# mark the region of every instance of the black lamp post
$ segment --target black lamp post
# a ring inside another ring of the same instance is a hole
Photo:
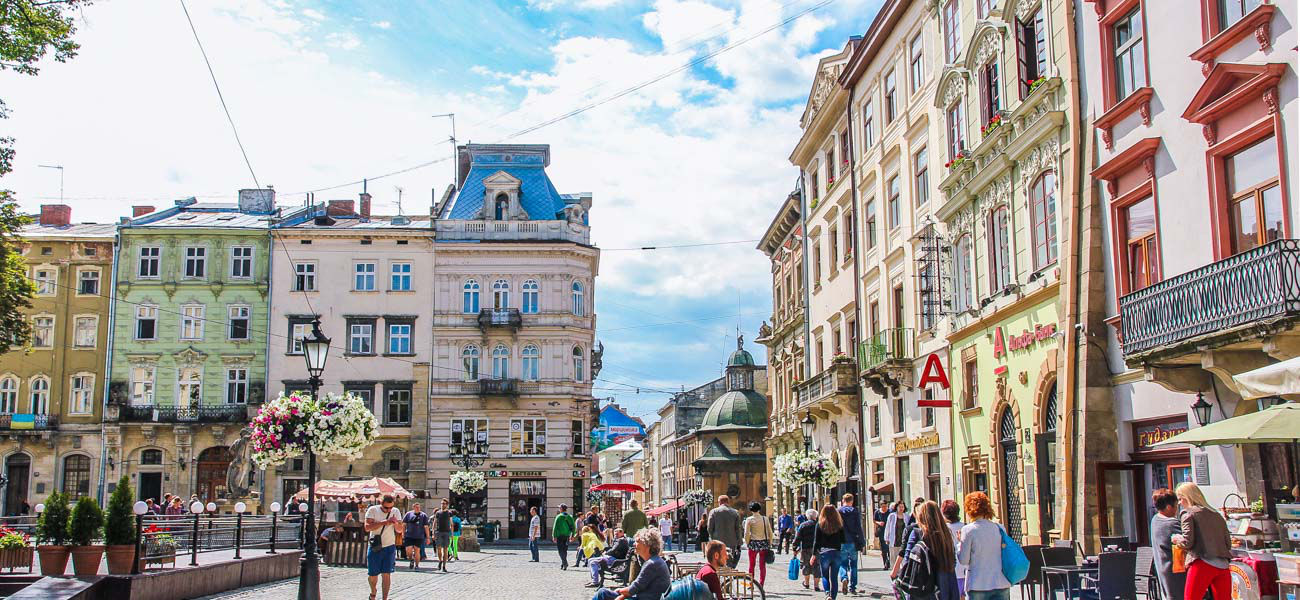
[[[308,508],[304,523],[305,531],[304,555],[300,565],[299,600],[319,600],[319,563],[316,555],[315,504],[314,485],[316,481],[316,458],[309,444],[307,449],[308,465]],[[312,399],[316,399],[322,382],[321,378],[325,365],[331,341],[321,331],[319,317],[313,321],[311,335],[304,338],[301,342],[309,376],[308,382]]]
[[[486,454],[488,449],[487,432],[476,432],[474,440],[468,441],[463,438],[460,444],[449,444],[451,460],[453,464],[459,466],[464,472],[484,464],[484,459],[479,457]]]
[[[815,423],[810,412],[805,414],[804,418],[801,422],[804,448],[806,453],[811,452]],[[809,483],[806,487],[805,494],[807,504],[805,509],[813,506],[813,484]]]
[[[1202,428],[1210,423],[1212,405],[1205,401],[1202,391],[1197,393],[1197,401],[1191,407],[1197,422]]]

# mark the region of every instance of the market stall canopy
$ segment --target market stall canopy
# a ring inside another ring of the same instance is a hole
[[[1196,446],[1296,442],[1300,440],[1300,403],[1289,402],[1270,407],[1264,410],[1227,419],[1201,427],[1192,429],[1152,445],[1154,447],[1176,444],[1188,444]]]
[[[680,501],[674,501],[655,508],[645,512],[647,516],[657,516],[680,508],[682,505]]]
[[[645,492],[645,487],[636,484],[624,483],[610,483],[608,484],[601,484],[593,486],[589,489],[592,491],[606,491],[629,492]]]
[[[376,477],[362,480],[321,480],[317,482],[315,487],[316,499],[324,501],[356,502],[360,501],[377,502],[385,495],[391,495],[398,499],[413,498],[412,494],[391,478],[380,478]],[[308,490],[304,487],[292,497],[296,500],[305,501],[308,496]]]
[[[1236,382],[1238,391],[1244,399],[1249,400],[1258,398],[1279,396],[1294,400],[1300,400],[1300,356],[1233,376],[1233,380]]]

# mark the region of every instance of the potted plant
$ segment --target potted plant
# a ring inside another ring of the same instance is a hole
[[[70,515],[66,497],[57,491],[46,498],[44,511],[39,515],[37,526],[37,537],[43,543],[37,546],[42,576],[60,576],[64,574],[68,563],[70,548],[67,544],[69,519]]]
[[[155,525],[151,525],[143,531],[145,548],[141,558],[141,571],[149,564],[163,565],[168,564],[175,565],[175,556],[178,546],[175,538],[164,530]]]
[[[122,476],[109,500],[104,529],[104,539],[106,550],[108,570],[109,574],[129,574],[135,551],[136,537],[132,497],[128,477]]]
[[[0,527],[0,568],[6,568],[11,571],[17,568],[26,567],[30,571],[33,564],[33,549],[29,544],[29,539],[26,534],[6,527]]]
[[[78,501],[72,511],[68,526],[68,536],[73,546],[71,551],[74,573],[78,577],[91,577],[96,575],[105,550],[104,546],[92,544],[99,537],[103,528],[104,514],[95,499],[83,496]]]

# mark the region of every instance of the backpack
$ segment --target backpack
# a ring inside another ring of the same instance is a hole
[[[938,580],[937,573],[933,566],[933,557],[923,540],[915,543],[907,557],[895,582],[896,589],[906,594],[908,598],[918,600],[937,598],[938,592]]]
[[[705,583],[693,576],[686,576],[671,582],[669,590],[664,594],[664,600],[712,600],[714,596]]]

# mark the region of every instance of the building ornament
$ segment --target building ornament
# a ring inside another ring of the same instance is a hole
[[[1272,86],[1265,89],[1262,96],[1263,101],[1267,107],[1267,111],[1269,115],[1275,115],[1278,111],[1278,98],[1276,86]]]
[[[1254,35],[1261,51],[1267,52],[1271,47],[1271,19],[1263,19],[1254,30]]]
[[[221,355],[221,361],[224,366],[250,366],[255,358],[255,354],[246,354],[242,355]]]
[[[977,26],[977,31],[974,36],[975,42],[971,47],[972,51],[967,63],[967,68],[972,71],[986,64],[993,59],[1000,49],[1002,35],[1002,31],[993,25],[986,22]]]
[[[1045,171],[1050,170],[1059,172],[1059,142],[1053,137],[1036,147],[1019,163],[1021,173],[1020,184],[1022,188],[1035,179]]]
[[[187,347],[174,355],[175,359],[180,366],[191,367],[200,366],[206,359],[208,355],[197,350],[192,347]]]
[[[156,367],[161,357],[159,354],[126,354],[127,363],[134,367]]]
[[[1021,0],[1017,3],[1013,0],[1015,10],[1014,12],[1020,21],[1028,21],[1035,11],[1040,8],[1040,4],[1039,0]]]
[[[950,68],[943,76],[941,85],[940,104],[939,108],[947,109],[962,98],[964,91],[964,78],[961,72],[955,69]]]
[[[801,128],[806,129],[810,126],[823,105],[839,86],[837,80],[844,65],[829,65],[825,67],[818,73],[803,121],[801,123]]]
[[[1217,133],[1213,123],[1204,123],[1202,126],[1202,133],[1208,144],[1212,145],[1216,143],[1217,139]]]

